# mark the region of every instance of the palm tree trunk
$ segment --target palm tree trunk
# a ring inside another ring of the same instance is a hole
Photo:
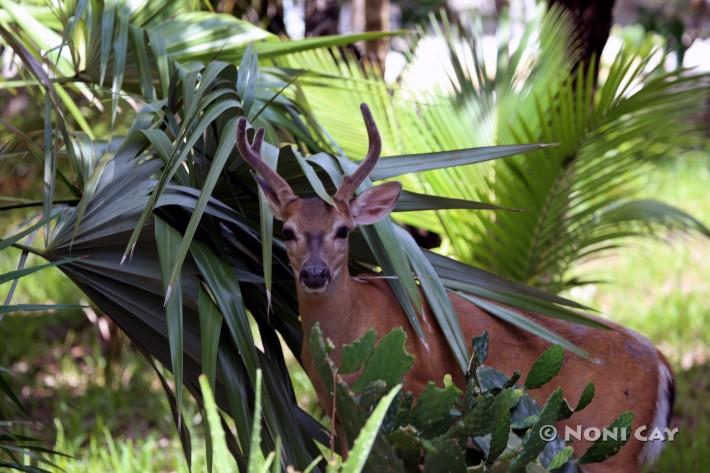
[[[254,2],[247,0],[211,0],[212,5],[217,12],[228,13],[251,22],[275,34],[280,35],[286,33],[284,18],[283,4],[282,0],[277,0]]]
[[[389,18],[390,14],[390,0],[353,0],[353,22],[356,27],[362,25],[365,31],[385,31],[389,30],[390,26]],[[374,63],[382,67],[389,47],[389,41],[386,37],[375,41],[369,41],[365,43],[365,56]]]
[[[305,0],[304,10],[305,16],[305,37],[314,36],[333,35],[338,33],[338,29],[340,10],[338,0]]]
[[[615,0],[549,0],[550,7],[557,4],[565,8],[569,13],[574,25],[574,29],[577,33],[577,43],[573,45],[576,55],[574,67],[575,69],[581,65],[585,66],[594,61],[595,67],[595,76],[598,71],[597,63],[608,38],[613,19],[612,14]]]

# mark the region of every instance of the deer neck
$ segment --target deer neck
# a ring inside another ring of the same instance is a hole
[[[357,309],[356,289],[346,267],[338,273],[334,280],[329,284],[326,290],[320,293],[309,293],[297,282],[297,295],[301,319],[305,336],[308,337],[313,326],[319,324],[324,334],[331,338],[333,334],[340,332],[345,321],[350,320]]]

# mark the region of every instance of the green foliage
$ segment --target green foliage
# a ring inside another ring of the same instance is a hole
[[[334,461],[329,462],[326,470],[330,473],[360,473],[363,469],[379,430],[392,403],[400,388],[398,384],[380,399],[365,423],[358,436],[348,457],[344,462]],[[208,428],[209,442],[212,450],[211,461],[208,460],[208,471],[216,473],[226,473],[236,471],[236,466],[229,452],[225,439],[225,435],[220,416],[208,380],[205,376],[200,376],[200,384]],[[271,471],[275,473],[283,470],[280,459],[280,441],[276,441],[276,449],[264,457],[259,446],[261,437],[260,432],[262,419],[261,414],[262,373],[257,370],[256,395],[253,416],[253,426],[247,470],[250,473],[266,472]],[[310,466],[315,466],[319,458]]]
[[[296,405],[281,346],[281,338],[291,351],[298,354],[301,338],[289,266],[277,227],[259,202],[256,184],[233,148],[235,119],[244,116],[267,130],[267,141],[295,143],[298,148],[265,146],[264,153],[300,194],[316,194],[329,191],[353,165],[346,156],[359,156],[365,141],[359,130],[353,130],[355,108],[349,99],[342,107],[332,98],[346,81],[338,70],[330,77],[265,66],[275,64],[311,68],[304,50],[336,46],[365,37],[318,38],[286,43],[234,17],[199,11],[195,2],[62,2],[61,9],[42,2],[1,2],[0,13],[3,46],[11,48],[22,62],[20,82],[2,84],[3,88],[25,91],[34,103],[44,104],[2,129],[2,159],[26,156],[40,164],[42,185],[30,198],[2,208],[3,214],[25,205],[43,208],[1,246],[10,245],[60,264],[59,268],[130,335],[131,341],[162,364],[175,370],[175,377],[196,391],[199,373],[207,372],[221,409],[218,414],[235,422],[235,434],[225,430],[238,465],[245,466],[250,453],[257,372],[264,374],[262,449],[274,451],[280,439],[284,460],[302,469],[318,454],[314,440],[322,437],[320,426]],[[398,211],[501,208],[478,202],[489,194],[486,177],[494,164],[484,162],[531,150],[559,165],[560,155],[546,148],[519,144],[505,147],[469,148],[490,143],[473,136],[463,124],[480,123],[463,111],[461,115],[440,112],[453,106],[448,99],[416,101],[433,107],[412,107],[412,98],[395,94],[393,101],[380,81],[360,80],[358,92],[368,91],[367,102],[378,103],[388,96],[386,107],[400,107],[410,112],[376,113],[391,153],[401,155],[381,160],[372,180],[396,177],[405,172],[425,172],[408,178],[409,187],[440,194],[433,196],[406,191]],[[353,263],[358,269],[381,267],[414,327],[417,329],[416,307],[421,303],[420,286],[463,369],[469,356],[444,288],[474,295],[473,303],[556,343],[565,344],[555,335],[515,318],[490,300],[570,320],[593,323],[570,309],[579,305],[419,249],[388,220],[352,236]],[[516,108],[540,128],[544,123],[561,123],[570,109],[567,93],[554,85],[565,57],[559,33],[565,33],[555,18],[545,20],[544,59],[552,61],[534,69],[530,82],[520,89],[542,101],[543,121],[529,99],[525,108],[512,99],[488,114],[501,132]],[[616,121],[582,115],[590,124],[584,143],[605,129],[602,125],[621,126],[630,117],[645,131],[653,121],[641,118],[657,93],[665,105],[675,100],[679,109],[664,108],[678,117],[680,107],[696,97],[693,78],[686,92],[679,77],[661,77],[633,101],[621,99],[613,82],[596,98],[617,114]],[[516,239],[531,235],[529,219],[516,226],[518,214],[497,213],[503,233],[490,239],[507,251],[480,252],[508,267],[519,265],[520,248],[540,248]],[[608,219],[614,226],[639,212],[658,221],[667,215],[687,227],[695,222],[669,208],[647,203],[614,207]],[[505,84],[518,77],[515,54],[496,73],[497,98],[505,96]],[[443,198],[441,173],[460,174],[459,190],[474,187],[476,193]],[[188,444],[185,423],[180,422],[182,387],[177,387],[176,396],[160,374],[185,444]],[[386,389],[383,381],[369,381],[360,394],[370,407]],[[502,187],[512,192],[525,188],[512,178],[518,173],[495,169]],[[482,389],[490,389],[502,380],[494,371],[482,369],[476,375]],[[509,199],[536,207],[525,215],[540,216],[538,192],[530,199],[522,193]],[[345,408],[346,423],[355,432],[364,425],[364,416]],[[516,142],[538,142],[549,135],[536,128]],[[392,452],[375,441],[372,454],[382,459]],[[324,103],[337,119],[317,121]],[[251,324],[257,329],[265,350],[256,350]],[[556,97],[564,97],[566,106],[549,107],[545,103]],[[48,242],[33,247],[30,238],[40,232]],[[448,440],[431,448],[439,453],[452,450]],[[549,185],[557,171],[545,170],[542,182]],[[576,250],[576,241],[564,232],[562,242]],[[531,183],[539,160],[527,167]],[[166,249],[166,231],[178,234]],[[479,162],[480,173],[460,166]],[[183,299],[182,309],[173,302],[166,313],[165,302]],[[557,238],[556,226],[540,226]],[[21,304],[11,310],[46,307]],[[593,156],[607,148],[599,146],[587,154]],[[584,203],[577,207],[597,217]],[[335,75],[338,87],[326,86]],[[494,453],[503,443],[497,435]],[[495,225],[487,225],[487,233],[495,233]],[[457,110],[472,110],[471,102]]]
[[[546,429],[589,405],[594,393],[593,384],[587,385],[574,411],[570,409],[559,388],[552,393],[541,410],[526,391],[516,386],[519,373],[510,378],[476,360],[485,358],[482,349],[488,346],[488,335],[474,338],[474,347],[465,393],[450,383],[441,388],[430,382],[415,400],[410,392],[400,393],[394,400],[384,422],[367,466],[369,472],[381,469],[391,471],[418,471],[422,463],[426,471],[462,471],[483,463],[488,468],[506,468],[511,472],[524,472],[534,464],[540,472],[564,467],[566,471],[576,471],[576,464],[604,461],[618,452],[628,439],[620,436],[618,440],[599,438],[580,459],[572,459],[572,449],[557,438],[548,438]],[[405,340],[400,336],[392,338],[402,330],[397,328],[383,337],[370,351],[369,360],[359,364],[357,380],[349,385],[339,376],[339,370],[329,357],[328,343],[317,324],[310,333],[311,352],[325,386],[335,386],[335,410],[348,439],[352,439],[366,414],[387,391],[386,386],[396,382],[402,383],[407,372],[401,370],[401,365],[412,362],[404,347]],[[525,383],[528,389],[540,387],[550,381],[560,369],[563,359],[561,347],[550,347],[536,360]],[[633,413],[622,414],[610,427],[630,430]],[[348,346],[351,355],[352,347],[373,346],[371,331]],[[370,364],[380,350],[388,355],[388,363]]]
[[[363,373],[352,387],[356,392],[361,392],[369,386],[372,382],[383,381],[387,387],[391,387],[400,382],[404,375],[411,369],[413,358],[403,349],[406,336],[402,328],[394,330],[381,339],[379,343],[368,356],[363,369]]]
[[[175,393],[177,406],[182,406],[183,392],[183,306],[181,286],[177,286],[175,290],[171,291],[166,303],[165,312],[169,336],[172,370],[175,376]],[[161,276],[164,291],[168,292],[170,268],[176,257],[176,252],[180,239],[180,234],[161,219],[157,218],[155,222],[155,234],[161,271]],[[178,407],[178,425],[181,421],[181,407]]]
[[[27,435],[22,427],[26,422],[21,419],[28,413],[20,402],[6,376],[6,369],[0,366],[0,469],[11,471],[30,471],[40,473],[49,473],[51,468],[57,466],[51,461],[51,456],[60,454],[44,447],[42,441],[32,436]]]
[[[537,417],[537,421],[531,426],[529,433],[523,441],[520,452],[512,461],[510,467],[511,472],[520,472],[525,470],[526,465],[534,461],[541,453],[545,447],[546,441],[541,435],[542,429],[546,426],[553,425],[557,419],[559,411],[564,401],[562,391],[559,387],[550,396]]]
[[[437,387],[434,383],[429,382],[418,398],[416,404],[411,411],[410,418],[411,425],[419,431],[426,437],[432,437],[439,433],[442,426],[447,423],[447,418],[461,394],[459,390],[452,383],[442,388]]]
[[[27,304],[40,304],[52,301],[79,305],[86,302],[86,298],[82,297],[73,282],[67,278],[57,267],[48,267],[40,271],[25,275],[21,278],[0,286],[0,301],[5,302],[12,291],[11,301],[19,302]],[[20,262],[23,258],[23,251],[15,248],[8,248],[0,252],[0,274],[7,274],[17,270]],[[40,266],[45,260],[35,255],[29,254],[24,262],[25,269]],[[77,313],[81,309],[63,311],[69,313]],[[3,217],[3,223],[8,221]]]
[[[344,345],[342,349],[341,362],[339,369],[340,374],[346,374],[354,372],[361,368],[371,355],[375,345],[376,337],[376,333],[374,329],[370,329],[362,337],[351,344]]]
[[[0,467],[10,470],[44,472],[51,470],[46,469],[57,466],[48,457],[61,454],[45,447],[42,441],[27,434],[23,426],[27,422],[21,418],[28,416],[27,410],[24,408],[5,374],[7,370],[0,365]],[[23,248],[16,271],[0,272],[0,285],[11,283],[0,309],[0,323],[6,314],[69,309],[77,309],[82,306],[74,304],[10,304],[19,280],[42,271],[70,262],[73,259],[62,259],[53,263],[36,265],[26,268],[29,252]],[[0,239],[0,252],[4,255],[11,251],[11,246],[48,223],[54,217],[47,217],[24,229]]]
[[[647,174],[658,161],[692,145],[693,113],[707,96],[707,74],[695,74],[681,69],[668,73],[651,64],[652,55],[625,49],[608,64],[602,64],[598,84],[593,66],[572,71],[568,43],[559,39],[573,36],[561,9],[546,11],[541,3],[537,14],[525,26],[519,41],[512,41],[508,20],[503,14],[496,34],[498,55],[489,61],[481,39],[482,29],[475,19],[459,18],[455,22],[445,17],[434,19],[412,43],[409,60],[397,80],[387,83],[374,72],[361,72],[354,59],[338,52],[311,51],[295,57],[279,58],[278,63],[304,66],[324,76],[303,85],[311,111],[349,156],[364,153],[363,137],[346,125],[355,119],[347,104],[367,101],[383,130],[385,153],[394,155],[498,144],[547,143],[556,145],[541,147],[528,156],[506,159],[474,167],[454,167],[413,176],[406,181],[409,188],[448,197],[486,203],[523,212],[471,212],[453,211],[397,216],[404,222],[442,233],[446,251],[459,259],[501,275],[555,292],[589,282],[588,278],[570,277],[570,272],[587,260],[607,254],[633,240],[628,237],[656,237],[670,229],[710,236],[706,223],[680,209],[660,201],[643,184]],[[429,44],[445,43],[445,54],[425,58],[445,73],[423,91],[418,79],[433,67],[419,58]]]
[[[347,459],[339,470],[343,473],[360,473],[364,468],[373,445],[377,437],[378,433],[391,405],[399,391],[401,386],[397,385],[390,389],[388,393],[380,399],[358,435],[349,454]]]
[[[169,441],[162,435],[152,432],[137,439],[119,435],[112,436],[107,428],[102,432],[90,435],[84,444],[73,442],[59,428],[54,449],[68,453],[69,457],[53,457],[52,461],[65,473],[107,472],[122,473],[144,473],[163,472],[190,473],[178,442]],[[192,471],[202,473],[207,471],[204,450],[193,452]],[[56,467],[52,473],[59,471]]]
[[[547,383],[555,376],[557,375],[562,366],[564,359],[564,351],[560,346],[554,345],[546,349],[535,362],[527,376],[525,383],[526,389],[533,389],[538,388]]]
[[[678,420],[678,426],[680,430],[673,443],[664,449],[656,464],[646,469],[647,472],[660,473],[671,471],[687,472],[704,471],[710,469],[710,456],[708,452],[706,439],[710,437],[710,408],[707,403],[707,397],[710,390],[710,364],[699,364],[689,369],[677,369],[676,374],[677,399],[674,415]]]
[[[614,455],[624,446],[627,440],[620,435],[605,437],[603,436],[586,451],[579,460],[579,464],[602,462]],[[631,412],[625,412],[611,424],[608,428],[611,432],[623,432],[630,437],[632,430],[632,422],[635,415]]]
[[[224,414],[236,423],[234,445],[248,446],[252,428],[250,400],[258,368],[264,373],[264,449],[272,448],[280,437],[285,460],[303,469],[318,452],[313,440],[320,437],[320,427],[296,405],[278,338],[282,336],[292,353],[300,352],[297,309],[292,278],[282,243],[270,235],[261,235],[263,217],[254,180],[233,147],[235,119],[245,114],[244,102],[258,112],[251,117],[254,124],[265,127],[271,140],[286,135],[303,147],[318,150],[326,140],[307,126],[310,117],[299,110],[300,104],[278,95],[285,82],[280,75],[254,69],[254,59],[245,54],[240,69],[224,62],[185,65],[166,57],[171,74],[159,76],[172,96],[144,94],[147,103],[122,136],[115,133],[109,142],[71,131],[72,123],[63,112],[52,116],[54,142],[44,144],[56,147],[58,157],[67,164],[66,184],[56,187],[56,193],[75,193],[79,201],[52,210],[60,214],[45,248],[25,248],[52,261],[67,261],[59,266],[96,304],[126,330],[133,343],[175,371],[175,378],[195,387],[199,372],[220,373],[224,382],[215,386]],[[517,287],[554,313],[574,303],[494,278],[481,272],[471,275],[468,267],[442,257],[422,252],[387,220],[352,236],[352,250],[361,268],[383,267],[394,291],[417,328],[414,308],[421,304],[419,286],[411,275],[414,270],[443,330],[463,366],[468,358],[457,321],[438,273],[446,269],[448,281],[474,293],[481,291],[509,301],[516,298],[509,289]],[[347,159],[322,153],[299,160],[290,145],[279,148],[266,144],[264,154],[278,157],[279,171],[300,193],[313,193],[316,180],[329,190],[352,165]],[[426,159],[428,169],[447,166],[452,157],[445,153],[430,159],[426,156],[400,156],[394,167],[382,164],[389,177]],[[454,158],[460,163],[499,158],[531,147],[457,151]],[[182,387],[172,390],[162,378],[186,452],[190,452],[189,429],[180,416]],[[224,323],[219,337],[201,322],[199,298],[202,289],[202,317],[212,309],[205,297],[217,308]],[[43,83],[34,66],[47,59],[34,56],[16,41],[34,41],[22,35],[11,44],[22,51],[26,67]],[[249,321],[254,319],[269,356],[256,349]],[[232,450],[240,465],[247,464],[246,452],[237,447]],[[92,49],[92,44],[77,43],[77,55]],[[98,27],[86,13],[83,19],[89,29]],[[165,302],[183,299],[182,309],[172,302],[166,307]],[[109,47],[108,56],[124,54]],[[271,256],[263,246],[272,241]],[[263,267],[271,259],[271,271]],[[271,288],[265,281],[272,274]],[[54,104],[58,111],[67,105]],[[96,31],[92,38],[104,37]],[[93,67],[100,71],[100,60]]]
[[[117,473],[174,472],[189,473],[170,415],[168,402],[147,360],[129,345],[120,334],[112,329],[110,343],[98,336],[98,325],[91,324],[84,314],[64,311],[55,313],[19,313],[7,315],[0,325],[0,337],[3,341],[0,357],[0,366],[6,366],[13,374],[2,373],[16,388],[15,392],[28,413],[13,410],[0,393],[0,406],[12,421],[18,421],[11,430],[37,439],[36,445],[59,453],[46,456],[58,467],[44,467],[53,472],[75,473],[112,471]],[[199,411],[192,399],[186,399],[183,420],[194,429],[192,463],[194,472],[205,472],[205,451],[200,428]],[[24,277],[19,284],[26,286],[31,282]],[[0,425],[0,435],[10,431]]]
[[[210,440],[209,445],[211,446],[210,465],[209,471],[216,473],[226,473],[235,471],[236,465],[233,458],[228,451],[221,419],[207,377],[200,376],[200,386],[206,414],[206,423]],[[269,468],[264,458],[258,456],[261,454],[260,449],[253,447],[258,444],[260,437],[259,430],[261,426],[261,372],[257,376],[255,409],[254,414],[254,426],[249,461],[250,468],[248,472],[256,471],[258,467],[265,471]]]

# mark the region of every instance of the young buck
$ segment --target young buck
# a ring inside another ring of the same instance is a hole
[[[243,159],[253,170],[275,217],[283,222],[282,234],[296,279],[297,294],[304,333],[309,334],[316,322],[335,347],[333,357],[338,363],[340,349],[374,327],[379,337],[401,326],[407,333],[407,349],[415,358],[413,367],[405,379],[404,389],[419,394],[429,381],[440,382],[445,374],[451,374],[455,383],[464,388],[464,377],[453,356],[445,338],[426,306],[421,315],[428,345],[423,344],[410,325],[397,299],[384,280],[353,277],[348,272],[348,236],[356,226],[372,224],[386,217],[396,205],[402,186],[396,181],[373,186],[355,196],[356,190],[372,170],[379,158],[382,142],[367,105],[361,107],[369,139],[369,149],[366,157],[352,174],[346,177],[333,197],[334,207],[319,198],[299,198],[286,181],[260,159],[260,150],[264,134],[262,129],[257,130],[251,144],[246,135],[246,119],[239,120],[237,135],[237,145]],[[673,379],[669,365],[660,352],[646,339],[631,330],[606,322],[611,330],[600,330],[539,315],[516,311],[571,341],[591,354],[594,361],[567,353],[561,372],[550,383],[530,394],[542,404],[556,387],[562,387],[568,400],[577,400],[588,382],[595,383],[596,395],[591,406],[557,425],[559,433],[562,426],[603,428],[610,425],[621,413],[631,410],[635,415],[633,429],[646,425],[648,433],[668,426],[674,394]],[[452,293],[450,298],[459,317],[465,340],[488,331],[493,349],[486,364],[510,375],[516,368],[525,374],[549,343],[508,324]],[[653,461],[661,450],[662,441],[644,443],[632,437],[618,454],[602,464],[584,466],[588,472],[640,472],[644,463]],[[303,342],[302,361],[316,388],[321,404],[328,413],[331,408],[328,392],[321,383],[309,353],[308,344]],[[581,455],[590,446],[590,442],[578,441],[572,444],[576,455]]]

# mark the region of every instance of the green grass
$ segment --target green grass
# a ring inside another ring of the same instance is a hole
[[[89,301],[59,269],[53,267],[38,272],[20,279],[12,300],[13,304],[25,303],[50,304],[54,303],[77,304],[85,304]],[[13,248],[9,248],[0,252],[0,273],[16,270],[19,261],[21,252]],[[25,267],[29,267],[47,262],[41,258],[30,254]],[[10,282],[0,286],[0,300],[4,301],[11,286]]]
[[[707,239],[671,234],[663,241],[640,241],[622,252],[585,264],[576,271],[587,279],[600,279],[608,283],[579,288],[570,292],[570,296],[599,310],[604,315],[647,336],[659,346],[675,365],[687,368],[695,364],[706,362],[710,343],[710,307],[707,300],[710,289],[710,243]],[[710,226],[710,201],[707,197],[707,184],[710,180],[710,158],[708,154],[690,154],[681,159],[662,165],[649,179],[646,187],[648,195],[679,206]]]
[[[70,456],[70,457],[55,456],[52,460],[56,465],[67,473],[105,472],[128,473],[150,473],[165,472],[188,473],[189,471],[179,444],[175,439],[169,436],[158,437],[154,432],[137,439],[113,436],[109,430],[105,429],[90,436],[87,442],[79,442],[67,439],[61,429],[61,424],[57,421],[57,440],[54,449]],[[193,472],[206,471],[204,450],[199,448],[193,452]]]
[[[0,339],[3,343],[0,353],[0,365],[10,368],[13,373],[13,385],[34,422],[38,422],[41,427],[31,433],[73,458],[56,457],[52,460],[66,472],[182,472],[187,470],[165,395],[153,370],[142,356],[128,347],[126,340],[122,340],[123,350],[109,358],[101,349],[96,330],[80,312],[34,315],[9,315],[0,324]],[[194,403],[185,402],[185,419],[193,424],[195,471],[205,471],[201,436],[202,426]]]
[[[710,305],[710,241],[696,237],[690,238],[675,234],[667,237],[666,241],[640,242],[631,248],[603,259],[590,262],[577,270],[588,279],[599,278],[609,283],[575,289],[568,295],[599,310],[605,316],[645,335],[655,343],[669,359],[675,370],[677,394],[673,424],[680,429],[676,441],[667,445],[659,461],[650,471],[659,473],[672,471],[692,473],[710,470],[710,451],[707,447],[707,440],[710,436]],[[706,151],[691,153],[662,165],[648,180],[646,189],[648,196],[667,201],[682,208],[710,227],[710,201],[707,197],[707,185],[710,180],[710,153]]]
[[[603,315],[644,334],[657,344],[674,364],[688,367],[705,361],[710,340],[710,307],[708,303],[710,272],[703,261],[710,261],[710,244],[692,239],[683,246],[675,243],[670,247],[659,242],[645,242],[623,254],[593,262],[590,274],[598,274],[600,278],[608,280],[608,284],[592,286],[571,291],[571,296],[598,309]]]
[[[695,365],[687,370],[678,370],[676,374],[677,400],[672,423],[679,428],[678,435],[673,443],[669,443],[665,448],[658,462],[649,471],[655,473],[677,472],[684,473],[710,472],[710,455],[707,444],[710,437],[710,406],[707,401],[710,397],[710,364]]]

